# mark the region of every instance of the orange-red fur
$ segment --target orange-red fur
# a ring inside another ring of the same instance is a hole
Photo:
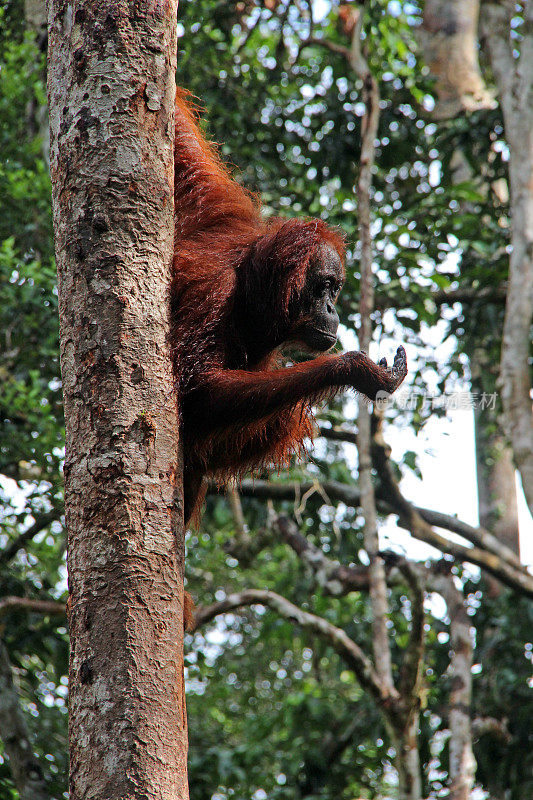
[[[277,347],[254,358],[246,352],[246,344],[234,329],[235,302],[245,302],[246,293],[264,292],[265,318],[255,324],[286,326],[290,304],[304,285],[309,259],[325,241],[343,255],[342,238],[319,220],[262,220],[260,202],[231,178],[212,145],[205,140],[199,129],[195,110],[180,89],[176,101],[175,185],[175,250],[172,286],[172,336],[175,370],[182,397],[192,390],[205,372],[228,369],[244,369],[248,371],[273,371],[278,359]],[[309,400],[302,400],[280,409],[266,418],[205,434],[200,423],[190,428],[184,418],[185,472],[187,515],[197,510],[203,499],[200,480],[207,474],[222,482],[230,477],[269,463],[281,465],[302,448],[304,441],[312,433],[312,418]],[[256,273],[258,266],[272,271],[268,294]],[[246,263],[250,249],[254,247],[255,266]],[[267,263],[275,247],[276,263]]]

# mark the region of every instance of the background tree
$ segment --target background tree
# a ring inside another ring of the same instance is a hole
[[[359,216],[357,192],[364,106],[361,80],[354,71],[352,46],[358,43],[380,91],[380,116],[370,197],[375,296],[373,356],[408,341],[413,385],[406,408],[393,405],[373,430],[373,481],[387,589],[386,625],[393,683],[403,698],[402,667],[422,666],[415,696],[420,708],[416,745],[422,797],[466,797],[472,784],[491,798],[529,799],[533,789],[531,726],[531,578],[517,560],[518,538],[513,491],[498,475],[498,452],[508,453],[504,474],[511,477],[508,443],[492,400],[498,374],[507,288],[510,229],[508,161],[512,146],[505,133],[484,37],[480,38],[479,71],[489,104],[441,120],[434,117],[439,83],[429,76],[418,45],[423,10],[410,3],[371,1],[359,15],[359,4],[280,2],[222,4],[212,0],[179,3],[178,81],[196,93],[207,110],[206,132],[222,144],[222,155],[242,169],[242,182],[263,194],[268,211],[320,215],[345,229],[351,246],[341,311],[348,345],[360,321]],[[321,432],[307,462],[226,494],[212,493],[200,531],[188,534],[188,585],[201,606],[197,632],[187,643],[191,798],[338,798],[398,796],[397,755],[387,712],[354,669],[353,648],[372,660],[374,638],[356,452],[355,404],[348,397],[320,413]],[[3,331],[9,330],[0,365],[8,379],[0,384],[3,507],[0,591],[9,601],[2,612],[2,637],[10,659],[16,692],[50,796],[59,798],[65,787],[65,619],[31,603],[57,600],[65,588],[59,469],[62,459],[61,412],[46,170],[38,127],[25,124],[30,95],[43,100],[38,46],[24,32],[22,5],[6,1],[1,22],[2,208],[2,302]],[[481,528],[458,519],[453,474],[464,460],[457,416],[440,401],[458,390],[472,390],[478,401],[478,463],[486,473],[486,516],[480,515]],[[423,465],[426,430],[440,466],[438,511],[426,509],[432,485],[413,481]],[[412,644],[420,615],[420,589],[425,590],[424,659]],[[517,57],[524,45],[521,5],[509,26]],[[17,797],[8,760],[0,764],[0,794]],[[458,450],[454,461],[445,461],[440,430],[448,430]],[[336,630],[347,636],[353,658],[335,648]],[[414,546],[404,528],[438,547]],[[476,47],[476,26],[463,34]]]

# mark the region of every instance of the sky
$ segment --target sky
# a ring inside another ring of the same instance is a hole
[[[473,410],[465,409],[450,412],[449,417],[445,419],[435,418],[429,421],[420,435],[416,438],[411,429],[393,430],[389,428],[387,437],[392,449],[392,459],[398,458],[403,450],[411,449],[419,454],[419,464],[423,477],[422,481],[411,473],[405,475],[401,487],[406,497],[419,505],[448,514],[454,514],[461,520],[476,527],[479,523],[477,491]],[[533,566],[533,520],[528,510],[520,483],[517,476],[517,487],[521,560],[526,564]],[[398,528],[392,523],[387,526],[387,533],[396,540]],[[421,547],[434,554],[434,550],[421,543],[416,543],[416,548]]]
[[[474,413],[472,407],[447,411],[447,417],[431,417],[417,436],[407,424],[403,425],[401,412],[385,430],[385,439],[392,449],[391,459],[399,463],[408,449],[416,453],[422,479],[417,478],[411,470],[405,470],[401,488],[406,498],[413,504],[458,517],[462,521],[474,526],[479,526],[474,430]],[[408,536],[405,531],[398,526],[391,515],[380,529],[381,547],[398,549],[415,559],[438,557],[439,551]],[[520,555],[524,564],[533,566],[533,520],[528,510],[519,479],[517,474],[517,490],[519,517]],[[455,344],[451,336],[442,343],[443,326],[439,325],[421,332],[424,343],[432,348],[432,354],[445,365]],[[391,357],[400,341],[395,334],[383,336],[380,342],[372,342],[369,355],[376,361],[384,355],[391,364]],[[358,350],[356,331],[341,326],[339,334],[344,350]],[[424,355],[414,345],[406,344],[408,365],[412,373]],[[347,417],[357,417],[356,404],[348,401],[345,408]],[[347,451],[348,462],[355,467],[357,463],[355,446],[351,452]],[[399,392],[403,392],[405,399],[409,396],[409,375]],[[430,390],[435,386],[435,374],[427,374],[427,383]],[[468,545],[465,540],[446,531],[445,536]],[[464,389],[459,385],[457,397],[464,396]]]

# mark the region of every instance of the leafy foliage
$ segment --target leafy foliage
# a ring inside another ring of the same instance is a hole
[[[432,87],[419,60],[415,35],[420,11],[412,4],[372,0],[364,27],[369,61],[381,87],[381,118],[373,194],[377,288],[376,337],[385,347],[390,337],[416,345],[415,386],[437,390],[458,383],[491,392],[495,376],[490,368],[471,377],[472,358],[480,348],[488,365],[497,363],[503,306],[497,292],[505,279],[510,216],[505,191],[507,148],[498,109],[437,124],[431,118]],[[378,797],[394,796],[393,750],[380,713],[340,659],[321,641],[267,610],[256,608],[225,616],[187,640],[191,800]],[[360,87],[343,58],[314,41],[302,48],[310,22],[289,2],[255,4],[249,17],[238,12],[239,5],[213,0],[180,2],[178,82],[198,95],[207,112],[205,130],[221,144],[221,154],[239,168],[241,181],[264,197],[265,213],[319,215],[344,229],[349,241],[348,277],[340,310],[347,337],[357,323],[359,292],[356,185],[363,111]],[[44,96],[43,57],[24,29],[22,3],[5,1],[0,7],[0,296],[0,482],[2,507],[0,542],[5,552],[33,522],[52,510],[56,516],[6,564],[0,557],[0,595],[60,597],[65,590],[64,541],[60,518],[63,433],[48,177],[40,134]],[[489,602],[483,583],[466,583],[476,631],[475,714],[494,717],[510,730],[508,739],[485,733],[476,743],[479,784],[495,795],[524,800],[532,795],[528,681],[531,664],[531,606],[506,594]],[[328,597],[292,552],[269,532],[269,507],[255,500],[242,500],[252,542],[265,542],[247,557],[237,556],[235,522],[223,497],[210,497],[201,530],[188,535],[188,586],[203,605],[220,598],[227,592],[252,587],[273,589],[304,608],[345,629],[367,652],[371,652],[370,606],[365,593]],[[17,673],[21,697],[53,798],[65,792],[67,643],[64,622],[20,612],[7,615],[0,631]],[[420,748],[425,767],[424,797],[442,796],[448,768],[443,736],[447,723],[447,621],[442,611],[430,605]],[[331,558],[345,564],[364,564],[361,517],[352,509],[325,510],[317,493],[300,501],[297,511],[301,532]],[[354,481],[354,452],[339,443],[321,441],[304,463],[271,479]],[[390,599],[395,670],[405,649],[410,619],[405,587],[396,587]],[[337,21],[338,3],[316,21],[315,34],[343,47],[347,41]],[[320,415],[329,422],[351,421],[352,406],[338,400]],[[0,752],[0,796],[16,800],[9,769]],[[429,412],[420,403],[407,420],[419,431]],[[402,470],[418,470],[414,451],[404,453]],[[469,167],[460,183],[452,174],[458,158]],[[436,351],[435,330],[447,347],[444,360]],[[445,298],[470,292],[468,306]],[[493,298],[476,294],[479,290],[495,289]],[[280,507],[294,515],[293,504]]]

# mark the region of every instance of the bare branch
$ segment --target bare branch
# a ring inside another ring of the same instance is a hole
[[[427,567],[420,568],[401,558],[394,559],[394,564],[387,577],[387,581],[396,583],[403,578],[411,590],[411,605],[412,613],[409,641],[403,661],[400,693],[406,703],[418,707],[425,644],[424,621],[424,594],[421,581],[426,582],[429,572]],[[280,515],[275,523],[282,537],[312,570],[319,585],[329,594],[336,596],[354,591],[366,590],[370,589],[370,569],[365,566],[345,566],[327,556],[300,533],[295,523],[286,516]]]
[[[343,428],[335,427],[329,428],[323,425],[319,425],[319,435],[329,440],[334,441],[343,442],[356,445],[357,443],[357,436],[356,432],[352,430],[348,431]]]
[[[264,480],[244,479],[240,485],[240,492],[242,497],[251,497],[263,500],[286,501],[297,502],[302,496],[313,488],[314,484],[310,482],[301,482],[275,483]],[[325,496],[332,501],[340,501],[351,507],[360,507],[360,493],[358,487],[335,481],[323,481],[322,485],[324,492],[316,495],[321,501],[321,505],[326,505]],[[216,491],[216,486],[210,486],[209,492]]]
[[[275,521],[274,525],[278,530],[282,538],[312,570],[318,583],[327,594],[334,596],[343,595],[352,591],[368,590],[369,586],[368,566],[345,566],[334,560],[327,557],[322,550],[310,542],[298,529],[295,523],[285,515],[279,515]]]
[[[0,553],[0,564],[8,563],[24,546],[42,531],[48,527],[51,523],[61,518],[61,512],[57,508],[50,511],[36,516],[34,523],[15,540],[8,545],[3,552]]]
[[[0,618],[6,614],[11,610],[22,610],[47,615],[66,615],[66,608],[64,603],[57,601],[47,601],[23,597],[13,596],[6,596],[0,600]]]
[[[250,589],[237,593],[228,595],[226,599],[204,607],[199,607],[196,612],[196,629],[222,614],[246,606],[258,604],[269,607],[283,617],[318,635],[336,651],[353,671],[362,687],[368,690],[387,713],[391,714],[391,708],[401,700],[397,691],[388,687],[380,680],[368,658],[357,644],[351,640],[343,630],[333,625],[324,619],[301,609],[277,593],[267,590]]]
[[[531,578],[530,574],[509,548],[499,542],[491,533],[480,527],[475,528],[450,515],[416,506],[413,508],[428,525],[433,525],[456,533],[487,551],[485,560],[490,559],[490,553],[497,557],[493,563],[506,562],[516,570],[523,573],[526,578]],[[242,496],[279,501],[296,501],[314,486],[310,483],[292,483],[280,484],[257,480],[244,480],[240,487]],[[324,497],[341,502],[350,507],[360,508],[360,492],[356,486],[334,481],[326,481],[321,484],[324,492],[316,495],[325,504]],[[476,551],[452,542],[434,531],[433,540],[429,543],[446,553],[450,553],[463,560],[474,562]],[[378,490],[377,507],[382,514],[397,514],[397,508],[385,488]]]
[[[526,569],[514,551],[510,548],[498,540],[495,536],[485,529],[481,527],[476,528],[452,516],[439,512],[417,507],[415,507],[417,511],[425,521],[432,525],[445,529],[458,534],[472,543],[489,552],[493,553],[519,570],[527,573]]]
[[[378,471],[383,487],[398,515],[399,523],[404,527],[416,538],[438,548],[442,552],[451,554],[457,559],[475,564],[483,568],[507,585],[533,598],[533,576],[523,570],[519,570],[512,566],[495,554],[486,552],[476,547],[466,547],[447,539],[433,529],[422,517],[415,507],[410,504],[402,494],[392,472],[391,466],[387,454],[387,448],[375,440],[374,453],[374,462]]]
[[[279,515],[274,523],[282,538],[314,573],[318,583],[327,595],[340,596],[355,591],[369,591],[369,571],[366,565],[344,565],[333,559],[329,558],[300,532],[295,523],[285,515]],[[387,573],[387,583],[391,585],[406,584],[414,589],[416,601],[424,597],[417,595],[425,587],[433,591],[432,575],[443,575],[443,561],[427,560],[423,563],[411,562],[396,553],[386,551],[381,553]],[[450,562],[446,562],[446,569],[452,568]],[[415,580],[417,587],[412,587]]]

